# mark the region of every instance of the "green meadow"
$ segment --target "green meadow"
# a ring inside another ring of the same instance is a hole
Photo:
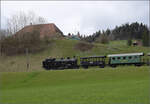
[[[6,72],[0,73],[1,79],[1,84],[0,88],[1,92],[1,104],[149,104],[150,99],[150,93],[149,95],[150,88],[149,84],[150,80],[149,81],[150,76],[149,71],[150,71],[148,66],[137,67],[131,66],[126,66],[128,67],[106,68],[102,69],[96,68],[73,70],[64,70],[31,72]]]

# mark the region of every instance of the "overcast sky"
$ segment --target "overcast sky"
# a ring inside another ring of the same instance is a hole
[[[141,22],[147,25],[149,25],[149,1],[1,1],[1,26],[2,28],[6,28],[6,19],[15,13],[21,11],[27,12],[29,11],[33,11],[38,15],[43,17],[46,18],[49,23],[55,23],[60,30],[65,34],[71,33],[75,33],[78,31],[82,34],[89,35],[98,30],[107,29],[107,28],[114,29],[116,25],[120,25],[126,23],[138,22],[141,23]]]

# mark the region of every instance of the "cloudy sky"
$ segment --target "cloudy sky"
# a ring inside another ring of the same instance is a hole
[[[126,23],[138,22],[141,23],[141,22],[149,26],[149,1],[1,1],[1,26],[2,28],[6,28],[6,22],[7,18],[11,17],[14,13],[21,11],[27,12],[29,11],[33,11],[38,15],[43,17],[46,18],[49,23],[55,23],[60,29],[65,34],[71,33],[75,33],[78,31],[82,34],[89,35],[98,30],[107,29],[107,28],[114,29],[116,25],[120,25]]]

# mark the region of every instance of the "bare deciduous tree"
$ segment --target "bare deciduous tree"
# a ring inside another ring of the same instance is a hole
[[[4,38],[8,35],[8,32],[6,30],[2,29],[0,29],[0,40]]]
[[[8,31],[12,34],[16,33],[18,31],[24,27],[31,24],[31,23],[34,24],[41,24],[46,23],[46,19],[40,16],[36,15],[33,11],[28,11],[30,12],[26,13],[22,11],[21,11],[17,13],[12,15],[11,17],[7,19],[7,25]]]

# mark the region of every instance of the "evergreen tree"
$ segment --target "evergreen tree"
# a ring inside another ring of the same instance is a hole
[[[96,32],[91,35],[84,38],[83,40],[90,42],[94,42],[97,41],[98,38],[103,34],[107,35],[108,37],[109,35],[109,39],[114,40],[129,40],[127,41],[136,40],[143,40],[143,44],[146,46],[148,46],[148,42],[150,39],[149,40],[149,35],[141,35],[144,34],[143,31],[147,31],[147,32],[149,31],[147,26],[141,23],[135,22],[130,24],[128,23],[124,24],[120,26],[116,26],[115,29],[110,30],[110,29],[100,31],[100,30]]]
[[[143,46],[149,46],[150,44],[149,45],[150,37],[149,32],[145,30],[144,29],[142,36],[142,40]]]
[[[132,45],[132,40],[130,38],[127,42],[127,45],[130,46]]]

